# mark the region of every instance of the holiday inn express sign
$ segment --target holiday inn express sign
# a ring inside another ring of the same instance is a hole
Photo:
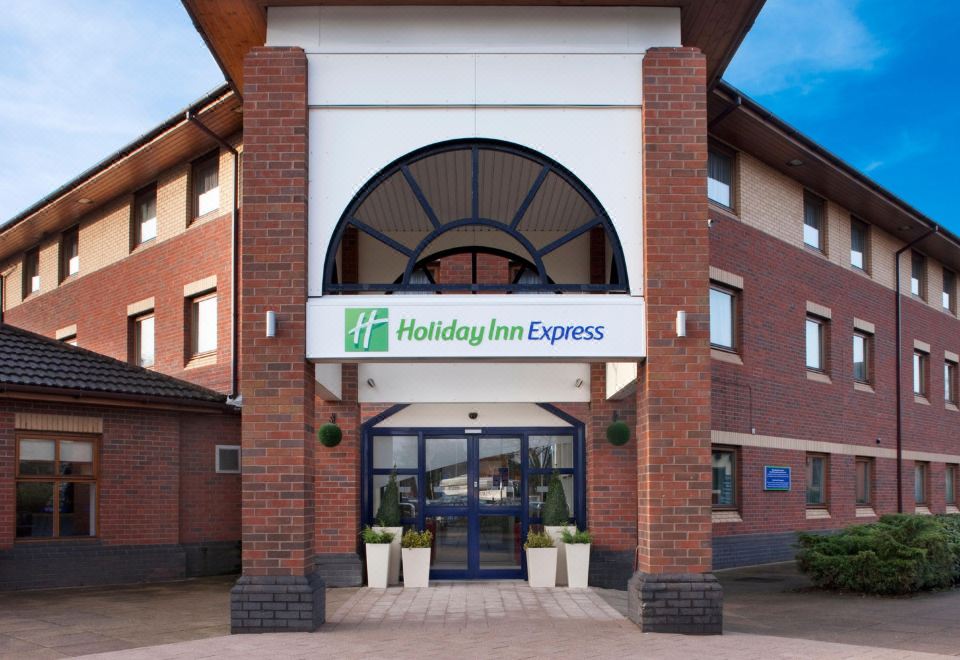
[[[361,361],[400,361],[410,359],[467,359],[540,360],[552,358],[636,359],[644,356],[643,300],[628,296],[513,295],[476,295],[408,297],[409,296],[328,296],[309,300],[307,310],[307,358],[312,360]]]

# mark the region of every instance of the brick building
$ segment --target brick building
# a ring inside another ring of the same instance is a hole
[[[826,531],[893,511],[956,512],[958,383],[957,239],[719,79],[763,2],[636,2],[624,7],[340,6],[242,0],[231,12],[214,0],[183,1],[229,83],[18,216],[0,232],[4,322],[218,391],[242,412],[242,488],[218,515],[179,519],[180,539],[226,539],[217,517],[242,516],[242,575],[233,591],[233,627],[238,632],[312,629],[323,621],[323,586],[362,583],[359,528],[373,520],[389,474],[398,472],[405,525],[434,530],[433,578],[523,578],[522,538],[539,520],[547,479],[558,471],[576,524],[594,531],[591,583],[631,590],[632,615],[646,630],[718,631],[722,605],[712,569],[789,559],[797,530]],[[678,589],[703,594],[689,612],[661,608],[658,593]],[[73,552],[70,545],[28,543],[9,536],[7,553]],[[314,431],[330,421],[342,428],[344,440],[332,449],[319,444]],[[623,447],[608,443],[605,430],[616,419],[634,431]],[[174,544],[173,522],[143,536]],[[180,484],[205,480],[199,457]],[[196,495],[180,486],[182,507]]]

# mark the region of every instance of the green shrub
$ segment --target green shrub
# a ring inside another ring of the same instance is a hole
[[[433,540],[432,531],[426,530],[419,532],[413,529],[409,529],[401,538],[401,544],[403,548],[431,548]]]
[[[526,542],[524,545],[524,549],[533,548],[550,548],[554,547],[554,543],[551,537],[544,532],[529,531]]]
[[[569,509],[561,480],[558,472],[554,472],[551,477],[549,484],[547,493],[542,511],[542,524],[546,526],[563,526],[568,524],[570,516]]]
[[[960,516],[923,516],[902,514],[882,516],[877,523],[853,526],[833,535],[800,534],[799,568],[809,575],[815,584],[825,588],[876,594],[904,594],[922,590],[948,587],[960,580]]]
[[[339,426],[333,423],[326,423],[321,426],[317,432],[319,441],[325,446],[329,448],[337,447],[342,439],[342,431]]]
[[[385,531],[379,532],[374,530],[369,526],[367,526],[362,530],[361,535],[362,539],[365,544],[387,544],[392,542],[394,538],[394,533]]]
[[[582,530],[577,529],[574,533],[569,531],[571,530],[564,528],[561,533],[563,542],[569,544],[588,544],[592,543],[592,533],[586,529]]]
[[[401,524],[401,515],[399,491],[396,478],[396,471],[394,470],[390,475],[389,481],[384,489],[376,516],[379,525],[385,527],[399,527]]]

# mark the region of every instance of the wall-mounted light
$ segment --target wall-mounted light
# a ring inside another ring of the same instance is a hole
[[[677,337],[682,338],[687,337],[687,330],[686,326],[687,316],[686,312],[683,310],[678,310],[676,316],[676,333]]]
[[[574,384],[577,389],[581,389],[584,383],[584,382],[582,378],[577,378]]]
[[[371,388],[375,388],[375,382],[373,378],[369,378],[366,380],[366,384]]]
[[[266,311],[266,337],[271,338],[276,337],[277,327],[277,319],[275,311]]]

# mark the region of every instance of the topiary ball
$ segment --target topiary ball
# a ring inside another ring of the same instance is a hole
[[[628,442],[630,435],[630,428],[624,421],[615,421],[608,426],[606,432],[606,436],[609,442],[615,446],[621,446]]]
[[[327,447],[335,447],[342,441],[342,431],[339,426],[333,423],[327,423],[322,425],[318,431],[318,438],[321,444]]]

